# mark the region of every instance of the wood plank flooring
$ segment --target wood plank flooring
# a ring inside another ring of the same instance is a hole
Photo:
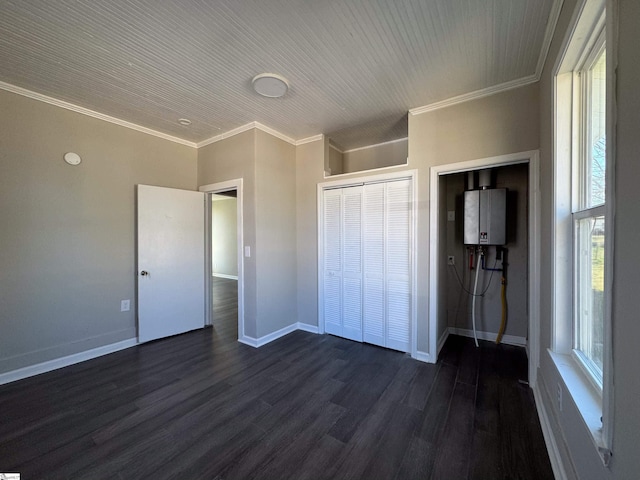
[[[296,331],[257,350],[237,342],[233,336],[237,321],[231,306],[228,322],[219,314],[213,327],[150,343],[0,387],[0,472],[21,472],[24,479],[249,479],[332,479],[538,479],[553,478],[530,389],[517,380],[526,379],[526,357],[522,349],[483,342],[477,350],[470,339],[450,336],[436,365],[420,363],[403,354],[330,336]]]

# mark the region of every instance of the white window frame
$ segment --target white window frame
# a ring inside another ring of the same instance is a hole
[[[613,415],[612,408],[613,398],[611,309],[614,215],[613,192],[615,187],[613,182],[615,134],[615,77],[617,0],[581,0],[578,4],[553,72],[554,197],[553,204],[555,219],[553,226],[553,328],[549,353],[568,392],[578,409],[605,465],[608,465],[611,454]],[[602,384],[597,380],[574,347],[574,309],[576,260],[574,256],[574,226],[577,219],[603,215],[606,223],[605,249],[604,340]],[[599,51],[598,42],[606,44],[607,87],[606,92],[606,183],[605,204],[580,211],[575,211],[579,193],[570,186],[576,185],[575,152],[583,148],[580,135],[576,135],[576,129],[583,129],[581,112],[585,107],[581,93],[583,86],[578,72],[589,66]]]
[[[586,73],[592,68],[595,62],[606,48],[605,27],[599,22],[591,37],[584,45],[583,57],[573,74],[572,80],[574,88],[572,97],[574,105],[572,105],[574,123],[572,129],[573,148],[571,155],[571,180],[573,239],[572,240],[573,270],[572,355],[575,361],[596,391],[600,397],[603,389],[602,374],[584,352],[577,348],[580,334],[578,330],[580,297],[585,293],[581,291],[580,276],[584,274],[579,270],[578,233],[578,221],[591,218],[604,217],[606,226],[606,203],[593,206],[586,206],[587,186],[589,175],[586,171],[592,156],[588,150],[591,144],[589,136],[592,86],[589,77]]]

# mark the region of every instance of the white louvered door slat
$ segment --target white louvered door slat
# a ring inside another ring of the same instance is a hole
[[[387,306],[386,339],[386,347],[403,351],[409,351],[410,319],[411,312],[410,305],[411,286],[410,282],[411,228],[410,222],[411,214],[411,184],[409,180],[387,182],[385,208],[387,217],[385,241],[387,254],[386,261],[386,302]]]
[[[385,252],[384,246],[385,234],[384,223],[385,183],[377,183],[364,186],[363,217],[363,247],[364,252],[363,259],[364,286],[363,299],[363,341],[385,347],[385,295],[384,280],[385,270],[384,266]]]
[[[411,252],[412,218],[411,180],[398,180],[324,191],[324,260],[324,310],[325,330],[329,333],[344,337],[406,352],[410,350],[410,321],[412,313],[411,294]]]
[[[343,337],[362,342],[362,197],[363,187],[350,187],[342,189],[343,201],[343,213],[342,218],[343,224],[343,268],[342,272],[343,282],[342,296],[343,306]]]
[[[323,218],[324,272],[324,287],[323,302],[325,331],[329,333],[342,336],[342,236],[342,190],[330,190],[324,192]]]

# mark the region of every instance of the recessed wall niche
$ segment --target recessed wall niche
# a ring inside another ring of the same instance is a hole
[[[397,116],[387,117],[350,127],[328,134],[328,147],[325,153],[325,177],[407,164],[408,150],[408,122],[407,113]]]

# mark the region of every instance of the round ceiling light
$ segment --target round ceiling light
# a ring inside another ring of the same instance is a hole
[[[183,126],[189,126],[192,124],[191,120],[185,118],[181,118],[177,120],[178,123]]]
[[[73,152],[69,152],[64,154],[64,159],[67,164],[74,166],[79,165],[82,161],[80,156],[77,154]]]
[[[260,95],[271,98],[278,98],[283,96],[287,93],[289,86],[288,81],[283,77],[279,75],[271,73],[265,73],[257,75],[253,78],[252,83],[254,90]]]

